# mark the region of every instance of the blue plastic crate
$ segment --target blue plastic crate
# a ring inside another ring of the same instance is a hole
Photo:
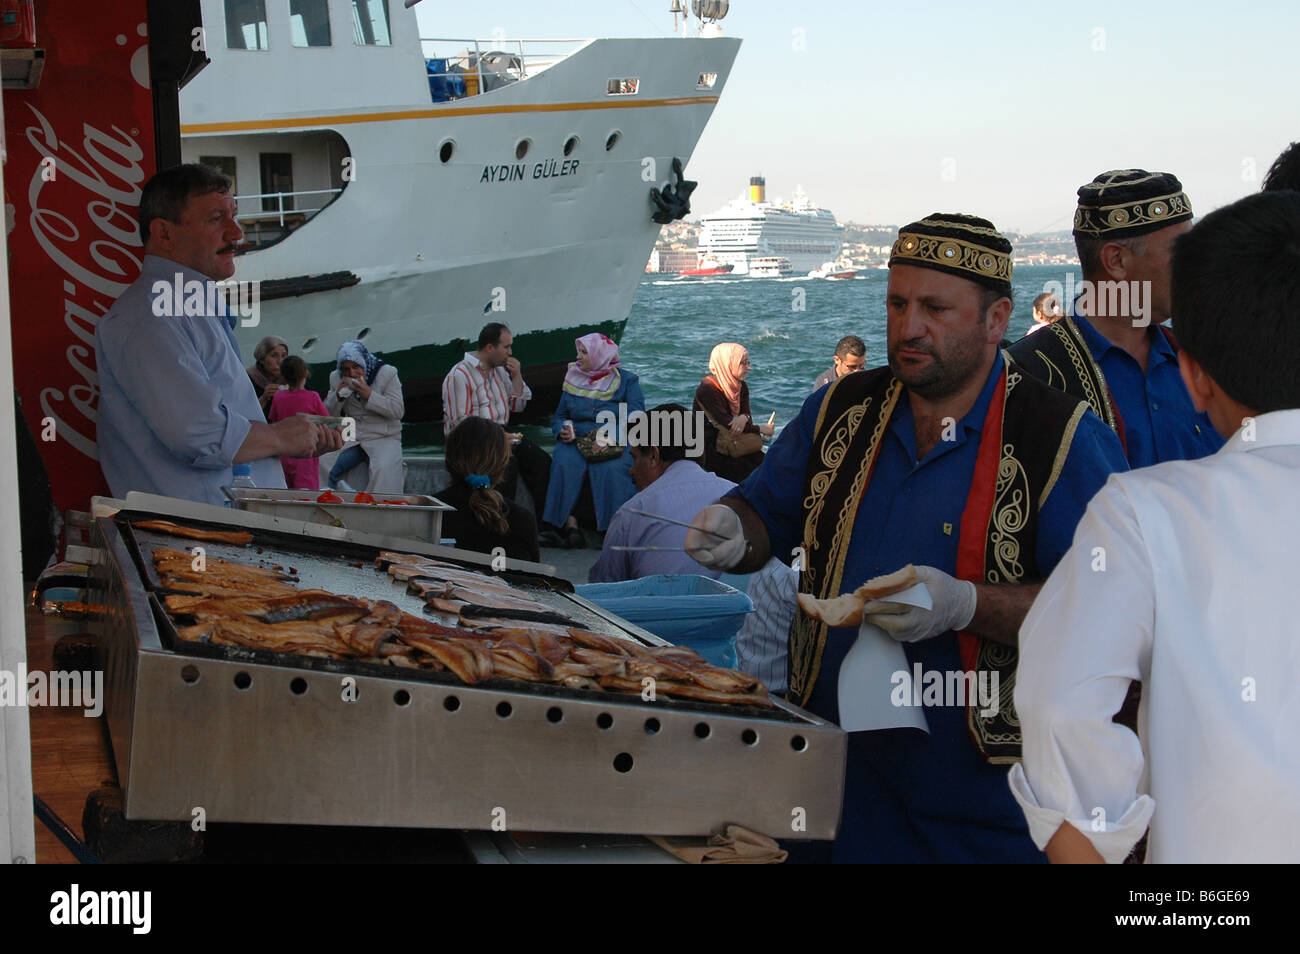
[[[736,665],[735,636],[754,607],[748,595],[727,584],[699,575],[682,574],[676,575],[662,574],[625,582],[584,584],[574,587],[578,595],[672,643],[691,647],[712,664],[732,668]]]

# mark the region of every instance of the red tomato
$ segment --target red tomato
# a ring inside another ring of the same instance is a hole
[[[353,502],[357,504],[368,503],[372,504],[376,502],[374,497],[370,494],[364,491],[362,491],[355,494]]]
[[[321,503],[341,503],[343,502],[342,498],[330,491],[331,490],[327,490],[316,498],[316,502]]]

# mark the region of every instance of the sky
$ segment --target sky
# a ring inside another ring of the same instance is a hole
[[[1300,131],[1300,3],[1099,3],[1058,5],[995,2],[811,3],[735,0],[721,27],[744,41],[727,85],[686,172],[700,184],[692,199],[693,217],[710,212],[745,190],[750,175],[765,174],[769,198],[790,196],[800,184],[815,203],[833,211],[841,221],[898,225],[938,210],[982,214],[1004,230],[1028,232],[1069,230],[1077,188],[1107,169],[1139,167],[1178,175],[1199,216],[1257,189],[1271,161]],[[510,37],[663,36],[672,30],[669,0],[576,0],[560,4],[505,0],[475,5],[422,0],[416,8],[423,36],[490,37],[498,28]]]

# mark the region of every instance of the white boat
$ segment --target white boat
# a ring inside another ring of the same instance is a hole
[[[793,200],[788,203],[767,202],[764,177],[751,177],[748,196],[735,199],[722,209],[702,218],[698,253],[732,265],[734,275],[752,274],[752,265],[755,259],[782,257],[789,259],[794,272],[805,273],[838,256],[842,248],[843,229],[830,211],[813,206],[801,188],[797,189]]]
[[[749,277],[758,278],[787,277],[793,274],[794,269],[789,259],[784,257],[763,257],[753,259],[749,262],[748,271]]]
[[[422,39],[413,10],[386,0],[201,0],[210,62],[181,92],[182,158],[212,164],[234,178],[240,218],[251,244],[238,260],[236,279],[260,281],[260,323],[236,331],[245,358],[263,334],[278,334],[313,367],[313,385],[321,387],[340,343],[358,337],[401,370],[409,419],[428,419],[438,413],[440,381],[489,320],[506,322],[541,410],[572,357],[573,337],[595,330],[620,338],[645,263],[660,231],[649,192],[673,182],[672,162],[689,160],[726,82],[740,43],[706,23],[698,36],[550,41]]]
[[[843,279],[851,279],[857,274],[856,270],[830,262],[825,262],[818,268],[808,272],[808,278]]]

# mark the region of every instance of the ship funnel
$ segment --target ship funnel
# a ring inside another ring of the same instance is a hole
[[[766,201],[765,196],[765,178],[760,176],[750,178],[750,200],[756,203],[760,203]]]

